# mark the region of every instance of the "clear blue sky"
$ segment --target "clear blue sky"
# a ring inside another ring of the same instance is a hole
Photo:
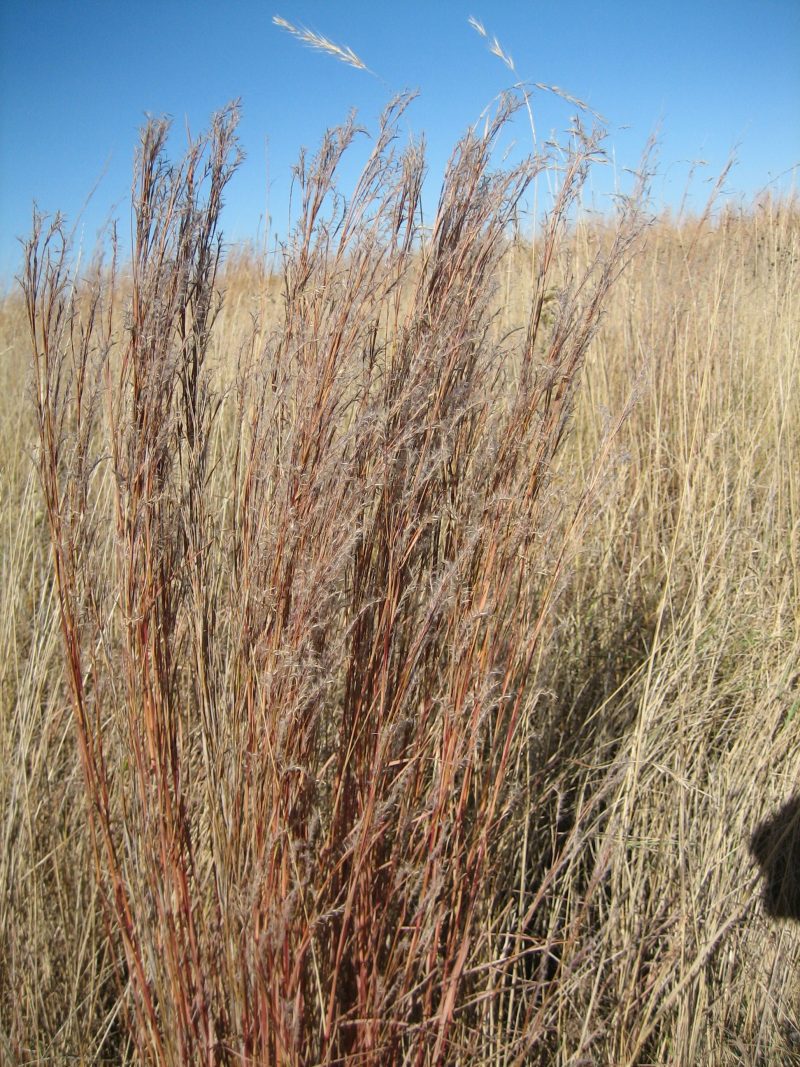
[[[605,0],[467,0],[404,0],[394,3],[359,0],[3,0],[0,10],[0,277],[6,283],[20,263],[16,237],[28,233],[32,200],[46,211],[62,210],[74,222],[91,190],[98,185],[78,231],[88,247],[111,211],[127,230],[131,161],[145,112],[173,115],[178,134],[188,125],[199,133],[211,113],[233,98],[242,98],[243,118],[239,133],[248,158],[229,189],[223,229],[232,241],[256,236],[268,210],[278,231],[285,230],[291,164],[301,146],[314,147],[325,128],[344,119],[352,106],[370,129],[392,91],[415,87],[420,93],[405,126],[428,137],[432,184],[440,174],[456,138],[514,78],[467,23],[468,16],[478,17],[513,57],[520,78],[556,84],[586,100],[609,120],[610,148],[619,169],[635,165],[650,133],[660,124],[659,172],[653,188],[657,201],[678,203],[693,160],[705,159],[692,190],[696,206],[734,148],[739,162],[728,180],[729,193],[745,199],[800,162],[800,0]],[[373,77],[308,49],[271,23],[276,14],[352,48],[379,77]],[[555,99],[538,98],[536,114],[540,135],[567,126],[571,109]],[[600,202],[611,179],[601,176],[592,190]]]

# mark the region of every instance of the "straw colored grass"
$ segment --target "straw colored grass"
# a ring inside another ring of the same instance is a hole
[[[423,158],[394,144],[403,99],[388,109],[361,179],[340,207],[330,195],[355,128],[346,123],[297,171],[303,207],[277,279],[245,252],[221,264],[218,234],[225,184],[237,162],[236,109],[223,112],[181,162],[166,166],[164,123],[144,130],[137,163],[135,248],[131,265],[73,265],[61,223],[36,219],[21,288],[2,302],[0,542],[3,658],[0,688],[0,1058],[16,1063],[299,1064],[779,1064],[800,1062],[800,917],[797,905],[799,738],[800,215],[796,203],[770,201],[697,219],[650,220],[635,196],[611,220],[582,222],[574,212],[600,133],[575,129],[570,154],[494,171],[491,151],[515,105],[505,101],[483,135],[469,134],[455,149],[431,233],[417,229]],[[515,210],[531,180],[558,161],[559,186],[534,248],[513,238]]]

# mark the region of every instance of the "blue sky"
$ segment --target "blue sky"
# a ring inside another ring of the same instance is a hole
[[[18,237],[28,233],[32,200],[44,211],[63,210],[87,248],[110,213],[127,229],[131,166],[138,130],[146,112],[173,116],[177,148],[186,126],[199,133],[211,113],[233,98],[242,99],[241,141],[248,157],[230,187],[223,222],[226,238],[241,240],[263,235],[267,213],[273,230],[285,231],[291,166],[301,145],[314,148],[324,130],[357,108],[360,121],[370,129],[392,93],[409,87],[420,92],[405,121],[407,132],[427,135],[430,169],[427,208],[435,207],[436,184],[457,137],[514,78],[467,23],[477,17],[513,57],[520,78],[556,84],[586,101],[609,120],[608,148],[619,175],[636,164],[649,134],[660,127],[659,169],[652,188],[657,203],[678,204],[694,161],[700,160],[690,192],[697,207],[734,149],[739,160],[726,185],[730,195],[747,200],[771,181],[786,189],[800,160],[800,0],[674,0],[670,3],[568,0],[405,0],[393,4],[360,0],[126,0],[3,0],[0,12],[0,278],[6,283],[19,266]],[[271,23],[275,14],[353,48],[377,78],[306,48]],[[572,109],[558,99],[540,95],[534,102],[539,137],[567,127]],[[611,167],[595,177],[589,194],[601,208],[615,177]],[[515,132],[522,147],[529,147],[530,134],[521,122]]]

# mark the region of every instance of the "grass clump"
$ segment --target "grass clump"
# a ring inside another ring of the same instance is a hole
[[[17,346],[25,316],[33,360],[33,426],[20,422],[19,438],[35,444],[44,515],[22,462],[4,500],[4,548],[15,596],[39,603],[26,631],[24,610],[8,601],[16,668],[4,681],[5,831],[17,867],[5,869],[0,1016],[8,1056],[165,1064],[735,1062],[784,1055],[796,1022],[789,974],[799,946],[791,924],[768,929],[748,851],[783,880],[773,895],[785,912],[794,898],[779,856],[790,833],[755,828],[790,792],[800,770],[792,701],[797,683],[796,430],[790,323],[797,318],[797,211],[791,203],[712,221],[647,224],[640,188],[606,225],[576,223],[576,204],[602,139],[576,122],[566,148],[496,171],[492,153],[517,103],[504,98],[491,122],[456,145],[430,232],[419,226],[424,157],[420,147],[396,148],[402,98],[388,108],[361,176],[346,201],[337,196],[337,168],[358,132],[349,121],[297,166],[301,212],[283,253],[280,311],[262,265],[240,260],[220,270],[219,218],[225,187],[238,161],[235,107],[222,112],[178,164],[166,159],[167,124],[152,121],[143,132],[136,167],[131,267],[73,265],[62,223],[36,219],[23,274],[24,309],[10,297],[3,310]],[[559,180],[533,251],[511,240],[516,213],[529,185],[546,169]],[[37,962],[25,955],[23,930],[59,930]]]

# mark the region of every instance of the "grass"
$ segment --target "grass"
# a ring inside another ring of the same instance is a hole
[[[389,107],[360,180],[344,202],[336,198],[336,170],[356,131],[345,123],[297,171],[301,210],[277,279],[245,252],[220,262],[219,218],[226,183],[238,161],[235,108],[222,112],[181,161],[168,163],[164,122],[144,129],[137,160],[132,263],[74,263],[62,222],[36,218],[19,292],[2,303],[2,660],[0,730],[0,1056],[17,1063],[292,1064],[759,1064],[796,1062],[800,1007],[797,896],[798,670],[798,375],[800,215],[793,200],[674,220],[648,217],[641,188],[608,220],[584,221],[575,208],[602,135],[576,125],[566,146],[514,168],[494,170],[492,151],[517,103],[505,99],[486,128],[457,144],[431,231],[419,228],[422,150],[395,146],[403,98]],[[556,190],[533,249],[512,235],[520,197],[546,171]]]

